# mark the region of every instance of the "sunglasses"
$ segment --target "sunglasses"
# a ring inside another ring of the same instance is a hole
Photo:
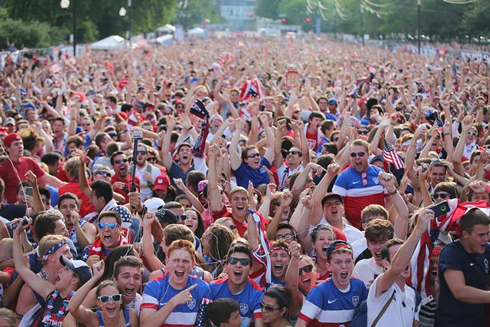
[[[311,273],[313,269],[313,265],[308,265],[304,266],[305,267],[299,269],[299,275],[301,276],[303,272],[307,273]]]
[[[366,153],[363,151],[361,151],[357,153],[353,152],[350,153],[351,158],[356,158],[358,156],[361,158],[365,156]]]
[[[111,177],[111,173],[108,171],[101,171],[97,172],[97,175],[99,175],[107,177]]]
[[[280,235],[276,235],[274,238],[274,240],[288,240],[292,238],[294,236],[290,233],[286,233],[288,234]]]
[[[230,257],[228,261],[228,263],[232,265],[236,265],[239,261],[242,266],[249,266],[250,264],[250,259],[246,258],[242,258]]]
[[[366,130],[358,130],[358,134],[363,135],[367,135],[369,132]]]
[[[302,153],[298,151],[290,151],[287,153],[293,155],[297,155],[301,156]]]
[[[146,155],[147,153],[147,151],[137,151],[137,155]]]
[[[265,304],[262,302],[260,302],[260,305],[262,309],[263,310],[268,312],[272,312],[271,313],[277,310],[280,310],[280,308],[275,308],[269,305]]]
[[[174,130],[178,131],[182,131],[184,129],[182,127],[178,126],[179,127],[175,127]]]
[[[114,294],[110,295],[106,295],[98,296],[98,298],[103,304],[110,302],[108,301],[119,302],[122,300],[122,295],[120,294]]]
[[[147,158],[147,161],[155,161],[158,159],[155,157],[151,157]]]
[[[436,201],[438,198],[445,199],[446,199],[450,197],[450,194],[445,192],[438,192],[440,193],[435,193],[434,192],[433,197]]]
[[[107,227],[110,229],[114,229],[120,225],[117,223],[107,223],[99,222],[98,225],[100,229],[105,229]]]
[[[469,132],[468,135],[475,136],[478,134],[475,132]]]
[[[180,220],[186,220],[187,219],[187,215],[185,214],[181,215],[176,217]]]
[[[253,153],[255,154],[248,155],[247,158],[255,158],[260,156],[260,154],[258,153]]]
[[[119,160],[114,160],[115,165],[116,164],[127,163],[128,161],[128,159],[117,159]]]

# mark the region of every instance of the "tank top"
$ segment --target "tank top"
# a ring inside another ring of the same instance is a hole
[[[125,324],[126,327],[130,327],[130,318],[129,309],[125,308],[124,307],[123,312],[124,316]],[[96,312],[96,313],[99,319],[99,326],[102,327],[104,326],[104,322],[103,320],[102,313],[99,311]]]

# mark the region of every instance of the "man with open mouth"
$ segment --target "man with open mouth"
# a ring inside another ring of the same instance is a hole
[[[304,301],[296,327],[317,326],[341,326],[348,325],[351,321],[353,317],[355,309],[359,306],[361,302],[367,298],[367,289],[362,281],[351,277],[354,266],[353,252],[352,248],[347,242],[338,240],[329,245],[327,249],[327,254],[328,266],[332,273],[332,277],[328,280],[320,284],[312,289]]]
[[[113,186],[115,192],[120,194],[124,196],[125,202],[123,203],[129,203],[129,193],[132,192],[132,176],[129,172],[129,162],[125,154],[121,151],[117,151],[111,155],[111,164],[113,168],[115,173],[111,179],[111,183]],[[139,193],[140,190],[140,179],[135,175],[135,182],[136,188]]]
[[[263,292],[261,287],[249,279],[249,275],[252,268],[253,259],[250,249],[243,245],[236,245],[229,249],[227,256],[227,265],[225,269],[227,276],[217,280],[210,284],[211,291],[213,300],[220,298],[230,298],[237,301],[240,306],[239,312],[242,319],[242,326],[248,326],[254,321],[256,326],[262,325],[262,316],[260,304],[263,298]]]
[[[348,168],[339,175],[331,192],[342,195],[345,208],[345,215],[351,225],[360,229],[361,213],[364,208],[371,204],[378,204],[385,207],[385,197],[388,193],[379,180],[379,173],[383,170],[375,166],[369,164],[369,152],[370,144],[363,140],[355,140],[352,145],[350,151],[350,167]]]
[[[368,325],[385,326],[393,326],[394,323],[398,326],[408,327],[413,325],[418,318],[419,304],[417,300],[416,291],[405,284],[411,275],[411,266],[410,262],[414,252],[422,236],[427,229],[428,225],[434,218],[434,212],[429,209],[422,209],[413,216],[416,223],[414,230],[410,236],[405,242],[399,239],[393,239],[388,241],[383,247],[381,253],[382,263],[386,271],[376,278],[371,286],[367,301],[367,313]]]
[[[273,242],[272,247],[270,251],[271,265],[272,278],[271,285],[278,285],[285,286],[286,284],[285,278],[288,265],[289,265],[291,257],[289,250],[288,245],[285,241],[280,240]]]

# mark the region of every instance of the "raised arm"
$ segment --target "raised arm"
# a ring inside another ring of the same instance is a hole
[[[411,258],[420,239],[427,228],[428,224],[434,217],[434,212],[428,209],[424,209],[418,215],[417,223],[414,230],[406,242],[399,248],[386,272],[378,277],[379,279],[376,286],[376,297],[378,297],[389,289],[400,275],[403,273],[410,262]]]
[[[232,170],[237,170],[240,166],[242,162],[242,160],[240,156],[238,151],[239,147],[239,138],[241,133],[243,129],[243,122],[241,118],[237,118],[236,120],[235,118],[235,130],[232,137],[229,152],[230,150],[230,161]]]
[[[104,262],[105,261],[101,260],[93,265],[93,271],[94,273],[91,279],[80,287],[69,302],[68,308],[71,315],[75,318],[78,323],[89,326],[98,324],[98,316],[92,311],[82,306],[82,303],[87,296],[91,289],[96,286],[98,281],[102,276],[104,272]]]
[[[209,208],[212,211],[219,211],[223,209],[223,203],[221,195],[218,186],[218,173],[216,170],[217,163],[216,162],[218,155],[219,148],[217,144],[214,144],[209,147],[209,151],[208,153],[209,157],[208,180],[208,186]]]
[[[394,175],[388,173],[380,172],[379,176],[379,180],[381,184],[385,187],[392,198],[397,216],[394,223],[394,233],[396,238],[400,239],[405,240],[407,235],[409,211],[407,205],[402,197],[399,192],[404,192],[404,190],[397,190],[396,179]]]
[[[152,226],[156,220],[155,221],[156,216],[155,213],[147,212],[143,219],[143,241],[142,248],[145,260],[150,271],[152,272],[164,267],[163,263],[156,256],[154,252],[153,243],[151,235]]]
[[[167,170],[170,170],[173,163],[172,154],[171,156],[170,149],[171,135],[174,129],[176,124],[174,118],[170,115],[166,117],[167,129],[162,143],[161,156],[163,163]]]
[[[264,154],[264,158],[268,160],[268,161],[272,166],[272,164],[274,160],[274,144],[275,140],[273,131],[269,125],[269,119],[267,115],[262,113],[259,117],[261,124],[265,131],[267,146],[266,150]]]
[[[290,206],[293,196],[291,192],[284,192],[281,196],[280,202],[280,206],[277,209],[272,221],[269,224],[267,228],[267,235],[269,239],[273,239],[276,232],[279,224],[282,220],[282,216],[285,210]]]

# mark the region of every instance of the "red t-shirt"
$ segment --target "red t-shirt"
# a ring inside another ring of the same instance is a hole
[[[308,133],[308,131],[306,131],[306,136],[308,145],[311,150],[316,151],[317,151],[319,145],[318,142],[318,131],[312,134]]]
[[[128,173],[125,180],[121,179],[118,178],[117,175],[113,175],[111,179],[111,184],[113,184],[116,182],[121,182],[125,184],[123,188],[116,188],[114,191],[122,195],[125,199],[125,203],[129,203],[129,198],[128,193],[132,192],[131,191],[132,183],[132,176]],[[140,182],[139,178],[135,175],[135,182],[137,189],[138,193],[140,190]]]
[[[223,217],[228,217],[232,219],[233,223],[236,227],[239,234],[242,238],[247,231],[248,227],[246,220],[244,222],[240,222],[238,221],[232,216],[231,209],[223,205],[223,208],[219,211],[213,211],[212,214],[214,220],[216,220]],[[259,214],[261,221],[261,227],[263,231],[265,231],[267,223],[263,217]]]
[[[95,208],[92,205],[89,198],[86,196],[80,188],[79,183],[68,183],[68,184],[61,186],[58,191],[58,195],[60,196],[64,194],[69,192],[75,194],[81,202],[80,210],[79,214],[82,218],[83,217],[90,213],[95,212]]]
[[[17,188],[20,183],[26,180],[25,176],[26,172],[30,170],[36,175],[38,179],[44,176],[45,172],[40,166],[38,162],[33,159],[29,157],[21,157],[19,162],[15,163],[8,159],[0,164],[0,178],[4,181],[5,185],[5,198],[9,204],[14,204],[17,200]]]

